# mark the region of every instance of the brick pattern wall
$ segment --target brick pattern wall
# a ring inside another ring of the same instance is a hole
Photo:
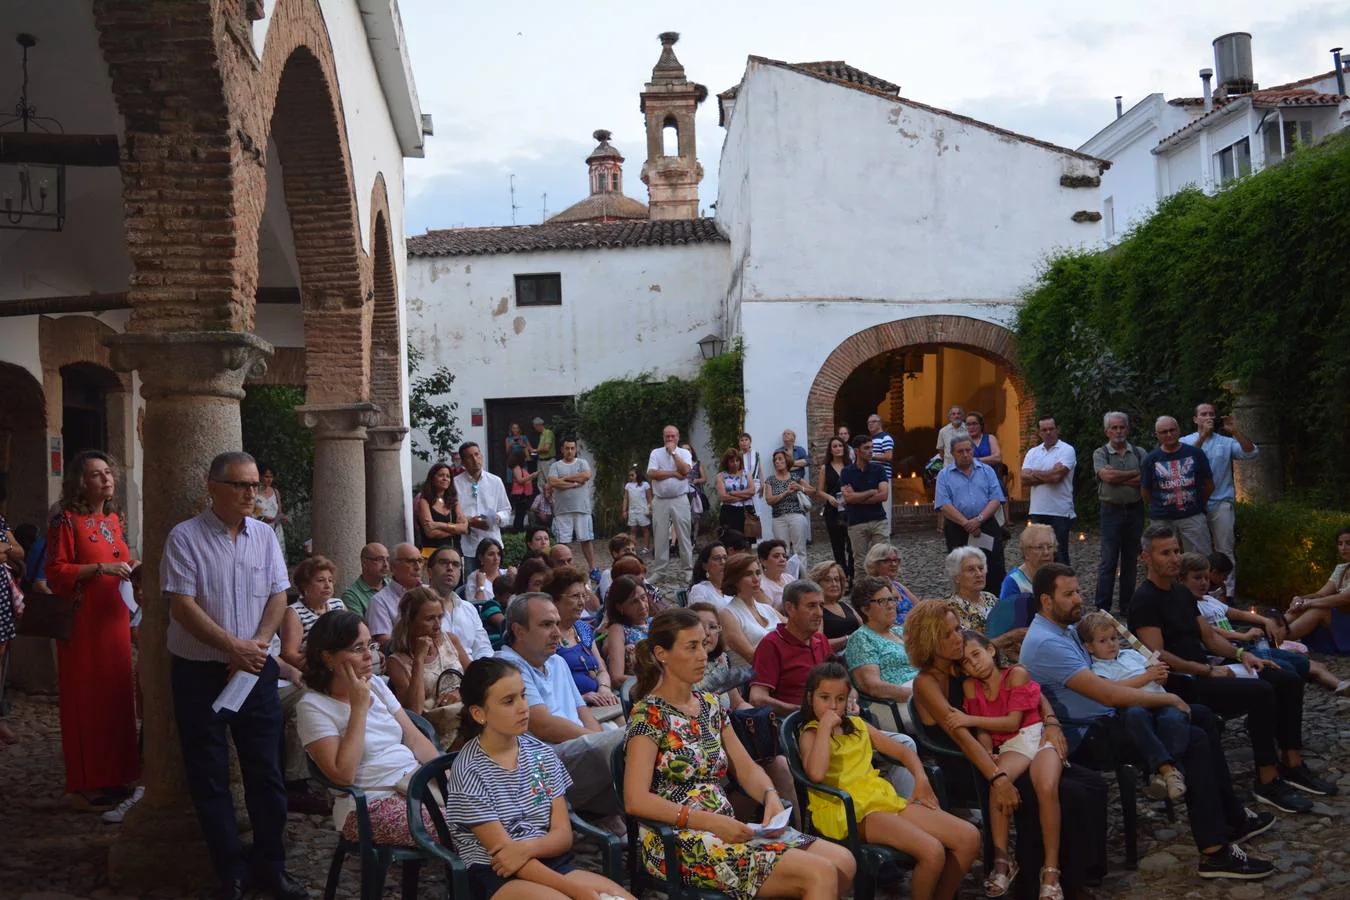
[[[1019,455],[1032,446],[1035,423],[1035,401],[1016,368],[1016,352],[1014,336],[1010,331],[994,323],[961,316],[919,316],[877,325],[854,334],[845,340],[829,355],[813,382],[807,398],[807,431],[808,451],[814,459],[822,457],[830,437],[835,433],[834,412],[836,398],[843,383],[855,369],[875,356],[917,345],[942,344],[956,346],[1008,365],[1010,378],[1019,397]]]
[[[372,264],[373,300],[370,350],[371,382],[370,400],[381,407],[380,424],[398,426],[403,424],[398,303],[397,285],[392,246],[387,217],[387,208],[374,213],[374,228],[370,246],[373,252]]]

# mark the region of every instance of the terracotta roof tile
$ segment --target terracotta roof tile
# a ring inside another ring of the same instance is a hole
[[[519,252],[537,252],[715,243],[726,243],[728,239],[719,232],[712,217],[682,220],[564,223],[548,223],[537,225],[485,227],[436,230],[407,238],[407,249],[410,256],[446,256],[485,255]]]
[[[899,88],[886,82],[880,82],[895,90],[873,87],[858,81],[846,81],[821,71],[806,67],[812,65],[834,65],[821,63],[800,65],[758,56],[750,55],[749,61],[785,69],[876,96],[949,118],[1017,141],[1096,163],[1103,172],[1111,166],[1111,162],[1071,149],[1015,132],[945,109],[925,104],[898,95]]]
[[[1182,134],[1205,127],[1203,124],[1224,110],[1226,106],[1248,99],[1256,107],[1294,107],[1299,106],[1310,107],[1337,106],[1346,98],[1333,94],[1326,94],[1307,89],[1293,89],[1285,87],[1262,89],[1246,94],[1229,97],[1222,101],[1216,99],[1214,109],[1192,120],[1188,123],[1160,140],[1157,146],[1161,147]],[[1177,98],[1187,100],[1192,98]]]
[[[858,85],[898,96],[900,89],[899,85],[891,83],[847,64],[842,60],[812,62],[793,64],[797,67],[825,75],[835,80]]]

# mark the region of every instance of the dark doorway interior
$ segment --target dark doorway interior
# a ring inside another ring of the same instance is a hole
[[[96,365],[85,363],[75,363],[61,368],[63,405],[62,430],[65,462],[69,462],[78,453],[85,450],[108,452],[108,418],[107,403],[109,391],[121,390],[116,378],[111,372]]]
[[[512,424],[518,424],[532,446],[538,444],[538,436],[531,423],[535,417],[541,417],[550,428],[555,418],[564,408],[568,396],[491,399],[485,401],[487,440],[488,445],[485,451],[488,470],[505,479],[507,470],[505,442]]]

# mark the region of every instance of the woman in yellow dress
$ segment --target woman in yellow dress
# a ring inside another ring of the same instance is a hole
[[[800,740],[801,760],[807,779],[848,792],[853,802],[860,835],[864,842],[892,846],[917,860],[911,879],[913,900],[952,900],[980,850],[980,834],[974,826],[942,810],[916,754],[857,717],[846,715],[850,685],[847,670],[837,662],[826,662],[814,667],[807,678],[802,714],[803,724]],[[807,800],[814,828],[830,839],[841,840],[848,834],[843,800],[812,791]],[[902,762],[914,776],[916,788],[909,802],[899,796],[871,763],[874,749]]]

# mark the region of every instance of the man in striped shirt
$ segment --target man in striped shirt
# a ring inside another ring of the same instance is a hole
[[[884,471],[888,488],[891,483],[893,476],[894,439],[883,428],[882,421],[879,415],[873,413],[867,420],[868,431],[872,441],[872,462],[881,466]],[[892,501],[889,491],[882,504],[885,515],[887,536],[891,533],[892,510]]]
[[[280,760],[283,722],[278,692],[278,665],[267,651],[285,612],[289,582],[283,554],[274,530],[251,516],[260,483],[256,461],[245,452],[219,454],[212,463],[206,480],[211,506],[173,529],[166,540],[161,566],[162,589],[171,606],[168,639],[174,709],[189,787],[225,900],[240,900],[251,887],[280,900],[305,900],[309,894],[285,873],[283,838],[288,807]],[[253,832],[252,850],[246,857],[239,837],[230,787],[227,727],[238,755]],[[256,678],[236,710],[213,710],[213,703],[237,673],[248,673]]]

